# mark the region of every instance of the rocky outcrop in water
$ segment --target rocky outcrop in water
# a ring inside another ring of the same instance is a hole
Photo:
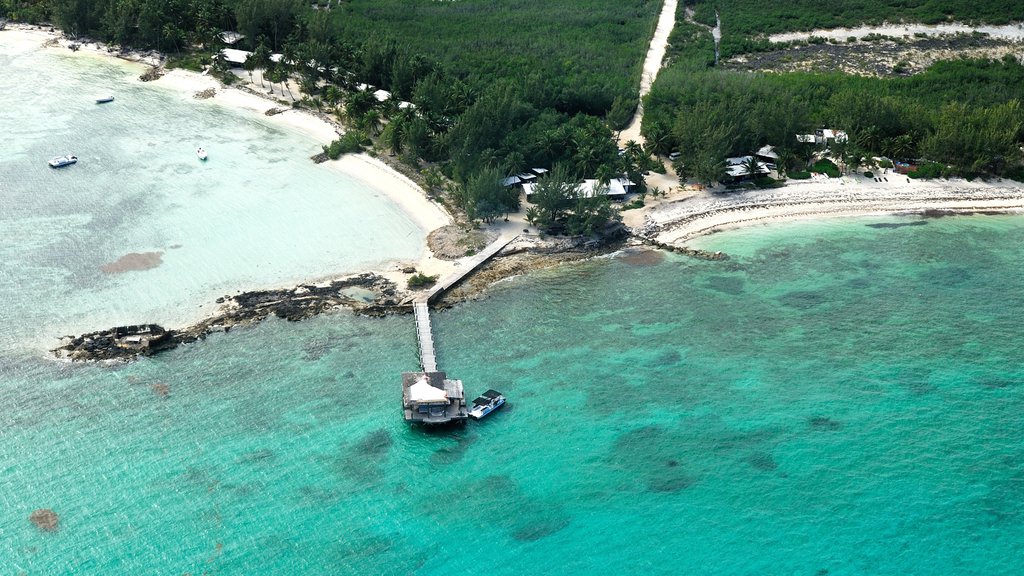
[[[345,307],[364,315],[381,316],[390,313],[410,311],[394,283],[374,274],[367,273],[319,285],[309,284],[287,289],[254,291],[220,298],[216,301],[224,306],[224,311],[195,325],[179,330],[168,329],[154,324],[115,327],[78,336],[65,337],[60,346],[52,351],[56,356],[74,361],[87,361],[132,360],[140,356],[147,356],[204,338],[214,332],[228,332],[233,326],[258,323],[272,315],[290,321],[297,321],[314,316],[329,310]],[[347,292],[350,288],[361,288],[374,298],[368,301]]]
[[[164,72],[163,67],[152,67],[139,76],[140,81],[145,82],[156,80],[163,76]]]

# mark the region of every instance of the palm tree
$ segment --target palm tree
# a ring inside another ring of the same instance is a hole
[[[760,176],[761,164],[754,156],[748,156],[744,161],[742,165],[747,174],[752,178],[756,178]]]
[[[253,69],[261,69],[261,87],[264,87],[263,78],[264,72],[271,63],[270,54],[265,42],[265,38],[261,36],[253,53],[247,58],[247,62],[252,59],[253,63]]]
[[[256,67],[256,59],[253,54],[250,54],[243,63],[243,67],[248,73],[250,84],[253,80],[252,74]]]

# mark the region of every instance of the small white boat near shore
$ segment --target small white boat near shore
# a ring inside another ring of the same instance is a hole
[[[202,161],[206,161],[208,157],[208,155],[204,148],[200,147],[198,147],[196,153],[198,158]]]
[[[78,159],[75,155],[67,155],[56,157],[48,161],[49,166],[53,168],[59,168],[71,165],[77,163]]]
[[[114,101],[114,96],[110,95],[111,96],[105,96],[96,98],[95,101],[98,104],[108,103]]]

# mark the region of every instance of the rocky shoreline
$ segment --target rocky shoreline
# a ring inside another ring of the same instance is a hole
[[[128,362],[143,356],[149,356],[200,340],[215,332],[227,332],[236,326],[254,325],[272,316],[289,321],[299,321],[338,309],[347,309],[361,315],[376,317],[394,314],[408,314],[412,312],[411,302],[417,291],[400,289],[393,281],[373,273],[365,273],[322,284],[302,284],[294,288],[250,291],[217,299],[223,311],[193,325],[180,329],[167,328],[156,324],[143,324],[113,327],[76,336],[65,336],[51,352],[58,358],[76,362]],[[449,308],[459,303],[481,297],[490,285],[503,279],[612,252],[625,244],[621,240],[595,248],[580,239],[556,239],[525,246],[509,247],[443,296],[436,306]]]
[[[287,289],[250,291],[217,299],[217,303],[222,305],[222,312],[191,326],[181,329],[168,329],[155,324],[145,324],[116,327],[75,336],[67,336],[62,339],[61,345],[51,351],[56,357],[74,361],[129,361],[142,356],[148,356],[205,338],[213,332],[227,332],[234,326],[257,324],[272,315],[288,321],[299,321],[334,309],[347,308],[366,316],[381,316],[393,313],[406,313],[411,311],[406,295],[398,290],[393,282],[375,274],[365,273],[324,284],[305,284]]]

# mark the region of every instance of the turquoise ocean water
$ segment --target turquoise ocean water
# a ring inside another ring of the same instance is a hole
[[[439,313],[434,318],[440,365],[475,394],[491,386],[507,393],[511,403],[489,419],[452,432],[428,433],[406,427],[401,419],[399,373],[417,366],[412,317],[368,319],[341,312],[298,323],[271,321],[127,365],[111,367],[57,363],[13,343],[0,349],[0,574],[987,574],[1018,574],[1024,542],[1024,338],[1019,334],[1024,300],[1024,217],[980,216],[928,220],[922,225],[881,228],[868,225],[916,222],[895,217],[800,223],[737,230],[701,240],[734,256],[720,263],[658,253],[624,254],[501,282],[484,299]],[[76,300],[33,308],[5,283],[5,327],[28,334],[43,313],[77,317]],[[47,250],[5,235],[6,274],[46,259]],[[32,511],[45,506],[60,514],[60,530],[44,534],[27,521]],[[44,295],[65,293],[75,275],[54,278]],[[4,227],[21,221],[5,208]]]

